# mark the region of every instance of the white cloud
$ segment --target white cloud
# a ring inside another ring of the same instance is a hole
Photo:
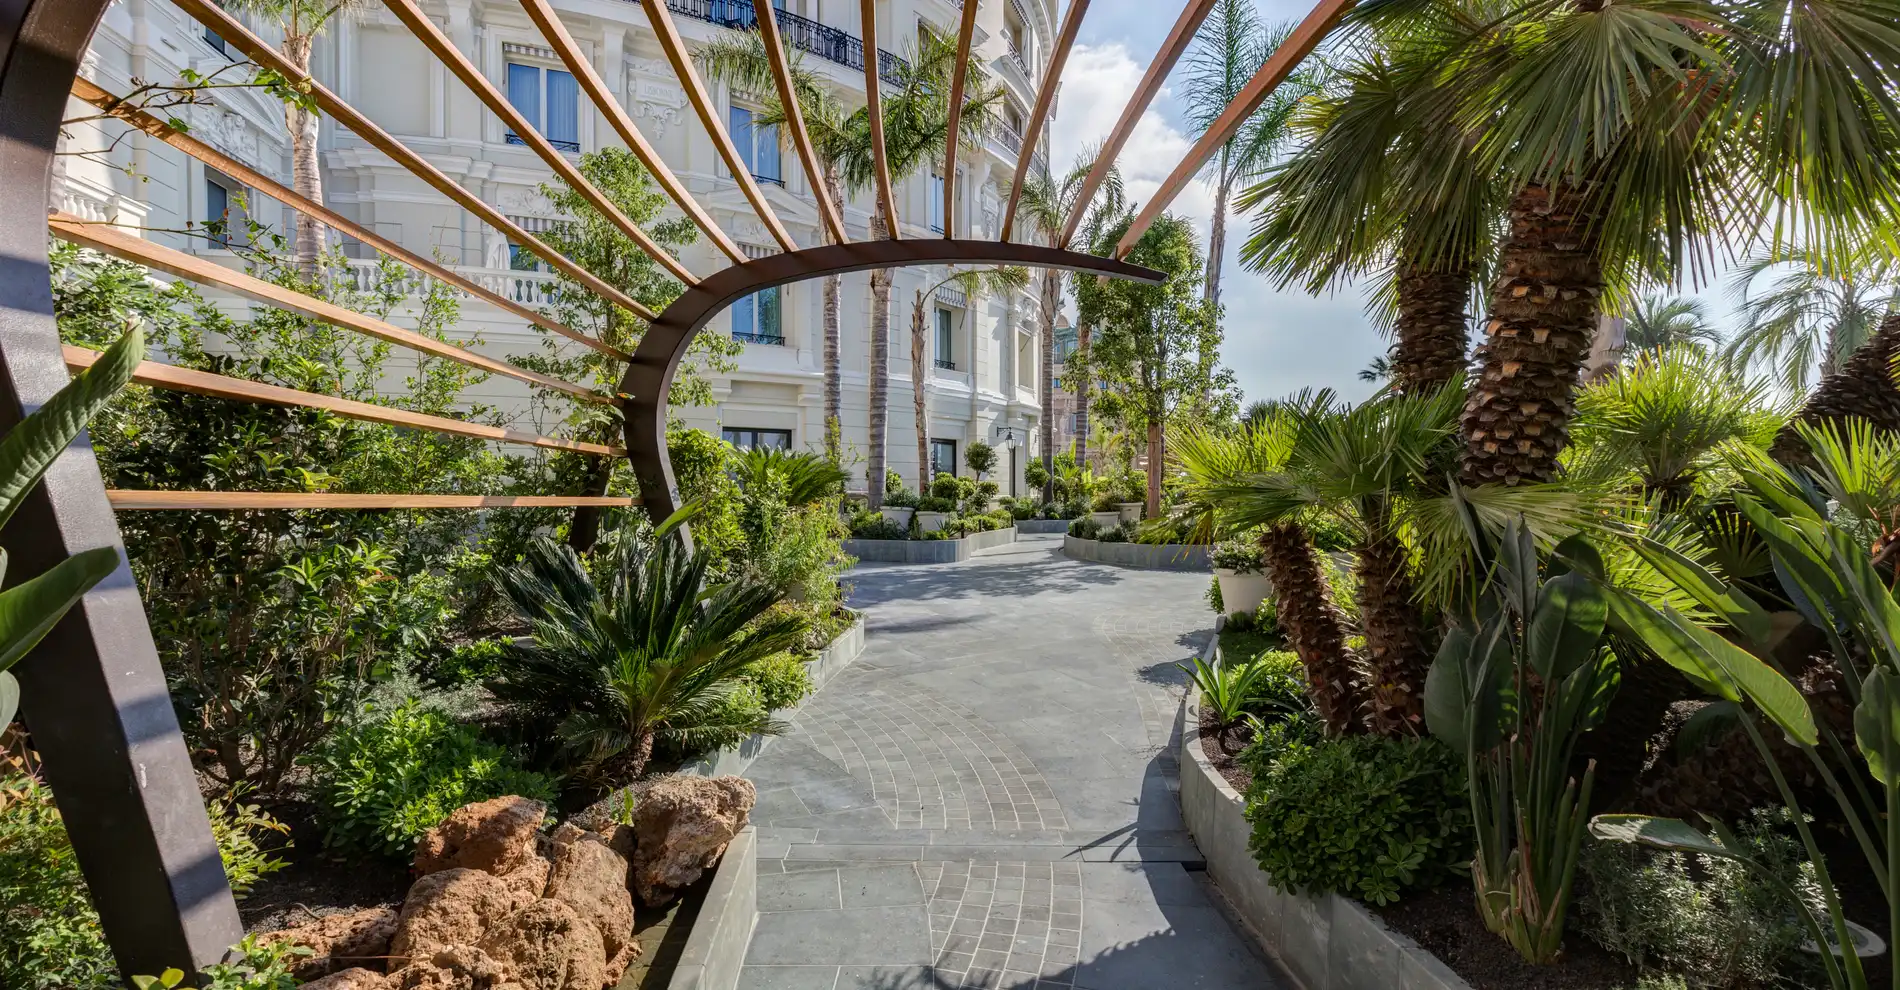
[[[1077,44],[1064,71],[1059,109],[1052,126],[1052,144],[1057,153],[1051,167],[1061,175],[1082,151],[1103,141],[1117,122],[1145,71],[1122,43],[1097,46]],[[1192,139],[1163,117],[1154,104],[1143,114],[1117,160],[1131,201],[1144,204],[1192,147]],[[1207,236],[1213,201],[1212,192],[1198,181],[1183,190],[1170,205],[1171,212],[1192,218],[1203,238]],[[1165,104],[1173,95],[1165,85],[1155,104]]]

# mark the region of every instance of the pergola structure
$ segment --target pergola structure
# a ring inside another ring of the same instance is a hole
[[[1071,0],[1023,141],[999,241],[900,237],[895,221],[882,238],[852,241],[826,187],[803,124],[772,3],[755,8],[793,145],[806,171],[828,245],[801,248],[780,221],[739,156],[664,2],[641,4],[701,124],[782,253],[751,261],[660,158],[577,46],[548,0],[519,1],[596,108],[665,192],[733,264],[713,274],[696,274],[654,242],[527,121],[412,0],[383,0],[390,11],[567,185],[685,286],[685,293],[659,314],[552,249],[347,104],[209,0],[173,0],[251,60],[305,89],[332,124],[349,129],[437,191],[592,292],[648,321],[639,345],[630,355],[425,259],[304,197],[79,76],[80,59],[109,0],[0,0],[0,431],[11,429],[99,354],[61,344],[53,315],[46,234],[407,348],[623,410],[625,447],[592,444],[406,411],[151,362],[140,365],[135,382],[242,401],[314,408],[357,419],[630,461],[638,481],[639,499],[213,492],[107,491],[84,435],[26,500],[0,542],[17,562],[12,575],[36,575],[76,551],[122,544],[113,512],[153,509],[371,509],[640,504],[658,519],[678,505],[664,437],[669,386],[694,335],[734,300],[762,289],[843,272],[931,264],[1023,265],[1158,282],[1161,274],[1120,261],[1174,197],[1340,19],[1353,0],[1322,0],[1169,175],[1108,259],[1067,249],[1087,203],[1215,2],[1189,0],[1117,122],[1055,244],[1010,241],[1020,192],[1089,0]],[[123,560],[18,667],[35,741],[110,943],[128,975],[216,962],[242,933],[132,574]],[[55,141],[71,96],[422,273],[626,364],[621,388],[609,395],[437,340],[100,224],[47,210]],[[887,217],[899,216],[884,154],[877,59],[864,60],[878,196]],[[978,0],[963,0],[947,147],[953,170]],[[864,36],[877,34],[877,0],[860,0]],[[957,184],[946,182],[943,215],[952,217]]]

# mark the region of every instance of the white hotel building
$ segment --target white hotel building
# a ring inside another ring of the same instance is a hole
[[[1013,297],[967,300],[944,293],[927,302],[926,423],[914,422],[909,338],[915,292],[945,273],[900,268],[892,296],[891,381],[887,454],[891,467],[914,479],[918,428],[931,440],[932,459],[962,470],[962,449],[976,439],[998,446],[1005,492],[1022,490],[1021,474],[1039,429],[1037,310],[1032,288]],[[560,219],[537,190],[553,173],[382,7],[372,2],[367,11],[324,32],[312,62],[317,79],[443,171],[532,233]],[[716,406],[676,410],[689,422],[740,443],[819,448],[824,443],[821,284],[811,280],[743,301],[707,327],[745,342],[734,373],[716,378]],[[777,251],[690,107],[638,6],[629,0],[554,0],[564,23],[644,133],[720,226],[754,256]],[[509,242],[327,117],[319,137],[325,199],[338,212],[419,254],[438,258],[478,282],[532,305],[554,276],[515,269]],[[153,139],[110,122],[69,127],[65,150],[111,149],[107,156],[61,157],[52,205],[89,218],[172,231],[222,215],[243,186]],[[620,142],[513,0],[425,0],[424,7],[451,39],[556,145],[572,154]],[[983,153],[958,162],[955,235],[996,238],[1022,130],[1055,34],[1053,0],[968,0],[981,3],[974,51],[1008,95],[1004,126],[985,137]],[[957,0],[879,0],[876,46],[861,38],[858,0],[775,0],[787,41],[854,106],[863,102],[862,60],[870,50],[888,66],[925,22],[953,36],[962,10]],[[185,68],[209,75],[239,56],[166,0],[118,0],[107,13],[83,68],[84,76],[120,95],[141,81],[170,82]],[[214,106],[187,107],[193,135],[289,186],[290,151],[279,102],[259,90],[217,90]],[[797,156],[773,134],[745,124],[758,97],[707,82],[777,214],[801,246],[820,244],[818,213]],[[870,277],[846,275],[842,297],[843,434],[861,484],[868,439]],[[495,357],[534,352],[543,336],[518,318],[472,298],[462,305],[462,331]],[[690,46],[754,17],[748,0],[665,0]],[[925,171],[897,190],[906,237],[941,236],[943,178]],[[526,388],[497,377],[470,398],[528,415]],[[170,246],[237,264],[230,252],[199,237],[151,233]],[[702,275],[729,263],[702,237],[680,259]],[[288,232],[288,211],[259,194],[242,197],[257,218]],[[868,237],[869,194],[846,203],[845,223],[852,238]],[[373,254],[352,240],[343,246],[366,276]],[[277,37],[270,24],[242,17],[267,40]],[[91,112],[75,100],[70,117]]]

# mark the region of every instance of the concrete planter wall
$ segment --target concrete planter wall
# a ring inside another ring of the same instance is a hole
[[[916,518],[920,532],[926,533],[935,532],[941,529],[950,514],[942,512],[921,510],[916,511]]]
[[[1158,545],[1131,543],[1106,543],[1064,535],[1063,553],[1073,559],[1138,568],[1205,572],[1210,569],[1211,547],[1202,545]]]
[[[1061,519],[1030,519],[1016,521],[1016,527],[1019,532],[1025,534],[1066,534],[1073,520]]]
[[[1271,591],[1271,583],[1264,573],[1242,573],[1229,569],[1216,567],[1214,571],[1220,587],[1223,610],[1227,613],[1239,612],[1254,613]]]
[[[978,533],[956,540],[874,540],[852,539],[842,541],[843,551],[863,561],[921,564],[958,562],[968,559],[973,551],[1015,542],[1017,529],[1011,528]]]
[[[915,509],[910,507],[884,507],[879,510],[881,515],[885,520],[894,524],[901,528],[908,529]]]
[[[817,658],[807,665],[814,695],[837,672],[857,659],[865,647],[865,622],[860,614],[850,626],[819,653]],[[752,762],[769,744],[774,737],[754,734],[736,744],[713,752],[690,766],[683,768],[680,772],[708,776],[742,775]]]
[[[1198,697],[1184,698],[1180,755],[1180,801],[1183,818],[1206,862],[1208,872],[1235,907],[1252,934],[1307,990],[1471,990],[1470,986],[1446,965],[1408,938],[1387,928],[1375,914],[1354,900],[1333,894],[1316,897],[1283,892],[1273,887],[1247,847],[1251,829],[1244,815],[1244,801],[1209,762],[1199,737]],[[1209,644],[1205,656],[1211,662],[1217,657],[1217,640]]]
[[[757,890],[756,831],[749,824],[732,839],[721,859],[668,986],[668,990],[736,990],[740,971],[757,918]]]

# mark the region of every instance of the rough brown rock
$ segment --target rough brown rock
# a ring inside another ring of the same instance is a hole
[[[594,926],[565,901],[543,899],[521,910],[491,931],[480,944],[483,951],[498,962],[512,978],[527,990],[599,990],[609,982],[606,955],[602,940]]]
[[[500,878],[511,894],[513,908],[518,909],[541,899],[548,884],[551,866],[549,860],[537,853],[526,863]]]
[[[392,974],[388,979],[387,990],[507,990],[512,987],[519,990],[518,982],[512,980],[504,967],[481,950],[467,945],[452,945],[439,948],[426,959],[419,959]]]
[[[390,978],[385,974],[354,966],[301,984],[302,990],[389,990]]]
[[[507,796],[465,806],[452,813],[442,824],[426,833],[418,844],[413,866],[420,876],[454,868],[476,869],[499,876],[510,873],[528,863],[536,854],[535,836],[546,813],[546,807],[540,802],[517,796]]]
[[[709,778],[679,774],[658,781],[643,794],[635,811],[635,843],[631,880],[633,888],[643,902],[656,906],[669,902],[678,890],[696,881],[704,869],[714,864],[738,831],[743,828],[757,795],[752,781],[736,776]]]
[[[614,983],[641,950],[633,937],[634,907],[628,884],[629,864],[601,835],[566,826],[556,833],[552,866],[546,886],[546,897],[564,902],[595,927],[603,942],[606,955],[606,980]]]
[[[604,834],[612,834],[617,827],[630,824],[633,811],[650,782],[641,782],[621,787],[569,818],[568,823],[583,829]]]
[[[424,876],[413,885],[406,898],[390,947],[392,971],[410,962],[429,958],[442,948],[479,943],[482,934],[514,911],[514,897],[501,879],[480,870],[456,868]]]
[[[381,969],[400,916],[394,908],[375,907],[352,913],[331,914],[308,924],[262,935],[260,941],[268,943],[284,942],[305,946],[314,954],[295,962],[292,973],[300,980],[311,981],[355,967],[369,966]]]

